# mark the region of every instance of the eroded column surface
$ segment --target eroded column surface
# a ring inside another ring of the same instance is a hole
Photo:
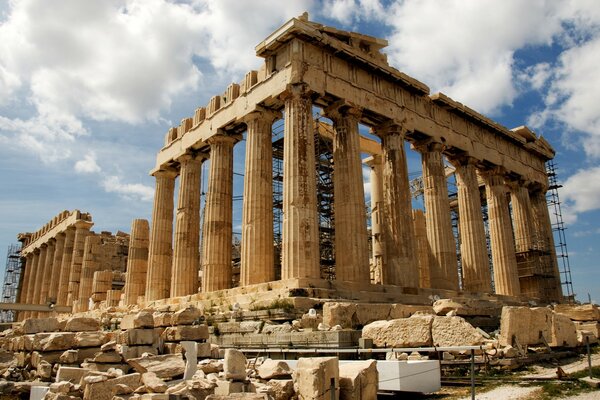
[[[552,226],[546,196],[546,189],[541,187],[531,187],[530,199],[533,211],[534,225],[536,232],[536,236],[543,250],[549,255],[553,278],[548,283],[548,290],[554,296],[554,300],[560,302],[564,301],[561,283],[561,277],[558,264]]]
[[[61,263],[61,268],[60,272],[57,296],[57,305],[66,305],[67,303],[69,280],[74,250],[75,234],[75,227],[69,227],[65,232],[65,236],[63,256]]]
[[[426,288],[431,288],[430,265],[430,250],[427,236],[426,219],[423,210],[415,209],[412,211],[413,225],[416,247],[416,251],[419,273],[419,287]]]
[[[25,264],[24,273],[20,292],[18,302],[21,303],[27,304],[27,296],[31,282],[31,275],[33,264],[34,254],[30,253],[25,256]],[[22,321],[26,317],[27,313],[26,311],[19,311],[18,314],[18,321]]]
[[[285,105],[284,144],[283,209],[282,244],[282,279],[299,278],[320,278],[320,263],[317,208],[314,127],[312,115],[312,102],[306,88],[300,85],[291,87],[283,98]]]
[[[335,105],[325,110],[327,117],[332,120],[334,133],[333,137],[334,183],[335,250],[336,270],[336,280],[354,282],[370,282],[368,243],[364,195],[364,190],[358,128],[361,112],[356,108]]]
[[[431,287],[438,289],[458,290],[458,273],[456,247],[452,230],[447,184],[442,152],[442,143],[429,143],[417,147],[422,156],[423,184],[426,223],[427,227],[427,235],[431,251],[430,256]]]
[[[476,171],[476,160],[470,157],[461,157],[450,160],[456,168],[455,173],[458,196],[460,245],[463,285],[463,290],[473,292],[491,292],[491,277],[482,208],[479,186]]]
[[[145,296],[147,301],[157,300],[169,297],[171,280],[172,247],[173,225],[174,191],[176,172],[161,170],[154,174],[156,181],[156,188],[155,192],[149,248],[149,256],[147,276]]]
[[[89,222],[80,221],[75,224],[75,232],[71,266],[70,268],[69,279],[67,303],[68,306],[72,306],[74,301],[78,299],[79,291],[79,285],[86,237],[90,234],[90,229],[93,224]]]
[[[272,281],[275,279],[274,258],[273,211],[272,144],[272,126],[274,121],[281,117],[280,113],[267,110],[253,112],[244,119],[247,125],[245,168],[242,219],[241,263],[240,285],[246,285]]]
[[[410,287],[418,287],[419,279],[418,266],[415,251],[415,245],[414,232],[412,226],[412,209],[406,155],[404,145],[405,132],[399,125],[389,124],[377,128],[375,133],[381,137],[383,153],[383,200],[385,217],[383,218],[384,260],[382,283]]]
[[[524,181],[514,181],[509,184],[511,199],[514,235],[516,252],[526,252],[534,249],[536,244],[535,235],[535,225],[533,215],[533,211],[527,187]]]
[[[97,253],[99,252],[102,241],[101,235],[88,235],[85,240],[84,252],[80,278],[79,287],[79,292],[76,306],[74,306],[76,312],[88,311],[89,301],[92,295],[94,273],[99,270],[100,266]]]
[[[202,262],[203,268],[202,284],[203,292],[208,292],[230,288],[232,284],[232,202],[233,180],[233,146],[236,138],[223,134],[218,134],[209,138],[210,150],[210,168],[204,218]]]
[[[35,295],[37,274],[39,267],[40,249],[34,249],[33,254],[30,276],[28,280],[28,289],[25,295],[25,304],[34,304],[35,299]],[[23,313],[23,319],[32,317],[32,311],[27,311]]]
[[[62,267],[62,262],[65,249],[65,233],[59,233],[56,237],[54,256],[53,260],[52,269],[50,275],[50,280],[48,283],[49,288],[48,291],[48,298],[53,299],[56,303],[57,298],[60,280],[60,276]]]
[[[188,295],[198,292],[199,251],[200,239],[200,203],[201,167],[204,156],[196,156],[189,153],[179,158],[180,168],[180,175],[178,202],[176,214],[173,261],[173,269],[170,298]]]
[[[149,237],[149,224],[147,220],[143,219],[136,219],[132,221],[130,237],[127,264],[126,282],[124,289],[124,305],[130,305],[137,304],[137,300],[139,296],[144,296],[146,287],[146,279],[148,263]]]
[[[384,205],[383,200],[383,167],[382,158],[379,154],[368,158],[365,162],[370,168],[371,199],[370,197],[371,217],[372,253],[371,272],[371,283],[376,284],[382,284],[382,279],[384,246],[383,237],[383,222],[384,214],[383,209]]]
[[[49,299],[49,293],[51,284],[53,268],[54,260],[54,256],[56,248],[56,239],[52,237],[48,242],[47,250],[44,269],[43,278],[42,277],[43,284],[41,285],[40,302],[39,304],[47,304]],[[42,316],[45,314],[40,312],[39,311],[38,316]]]
[[[94,272],[92,282],[92,292],[91,299],[96,303],[107,300],[107,292],[112,289],[113,271],[109,270],[99,270]]]
[[[490,236],[495,288],[497,294],[516,296],[520,295],[520,289],[515,252],[513,231],[512,230],[507,198],[507,189],[504,179],[502,170],[498,169],[494,169],[482,173],[486,186],[486,194],[488,209],[488,223]]]

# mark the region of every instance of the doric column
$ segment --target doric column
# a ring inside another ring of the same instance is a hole
[[[312,102],[309,94],[303,85],[293,85],[282,98],[285,104],[284,144],[283,211],[282,244],[282,279],[299,278],[320,278],[320,263],[316,184],[315,147],[314,141],[315,130],[312,114]]]
[[[147,301],[157,300],[169,297],[171,278],[172,248],[173,224],[174,190],[176,172],[172,171],[160,170],[154,174],[156,181],[149,248],[148,271],[147,276],[145,296]]]
[[[107,299],[107,291],[112,289],[113,274],[113,270],[98,270],[94,272],[92,282],[92,293],[91,297],[94,303],[98,303]]]
[[[210,167],[204,217],[202,263],[203,269],[202,284],[203,292],[208,292],[230,288],[232,284],[232,202],[233,180],[233,146],[236,138],[222,134],[218,134],[207,139],[210,146]]]
[[[200,203],[201,167],[204,156],[198,157],[190,154],[186,154],[177,159],[180,164],[180,174],[178,202],[176,214],[173,261],[173,270],[170,297],[177,297],[198,293],[199,250],[200,240]]]
[[[39,268],[40,249],[33,249],[33,256],[32,260],[30,276],[28,280],[28,289],[26,293],[25,302],[27,304],[34,304],[35,299],[37,275]],[[32,311],[26,311],[23,316],[23,319],[32,317]]]
[[[494,272],[494,278],[495,290],[497,294],[516,296],[520,295],[520,288],[517,267],[514,243],[514,238],[512,230],[507,198],[507,189],[503,175],[503,169],[497,168],[482,173],[486,186],[486,194],[488,209],[488,222],[491,244],[492,259]]]
[[[533,220],[539,247],[547,254],[550,260],[553,278],[550,281],[547,288],[553,297],[553,301],[564,302],[561,281],[561,275],[559,269],[552,227],[546,196],[546,188],[538,186],[531,188],[530,199],[532,207]]]
[[[27,295],[29,291],[29,287],[31,282],[31,271],[32,273],[34,254],[30,253],[25,256],[25,262],[22,283],[19,295],[18,302],[27,304]],[[22,321],[26,316],[26,311],[19,311],[18,314],[18,321]]]
[[[48,240],[48,244],[45,262],[43,278],[43,283],[41,287],[40,300],[40,304],[46,304],[48,300],[49,296],[49,291],[53,277],[52,278],[54,260],[54,256],[56,248],[56,239],[52,238]],[[40,314],[45,315],[38,312],[38,317]]]
[[[526,252],[534,249],[536,244],[535,235],[535,224],[533,223],[533,211],[526,183],[521,180],[509,182],[512,209],[513,225],[516,252]]]
[[[44,275],[46,262],[47,250],[48,244],[44,243],[40,245],[40,250],[36,273],[35,277],[34,288],[33,296],[31,304],[41,304],[41,294],[42,288],[44,284]],[[30,317],[35,318],[39,315],[37,311],[31,311],[29,315]]]
[[[127,266],[126,281],[124,289],[124,305],[132,305],[137,304],[138,296],[144,296],[146,287],[146,279],[148,263],[149,235],[149,224],[147,220],[143,219],[136,219],[132,221],[127,262]]]
[[[422,156],[422,164],[425,213],[427,229],[427,235],[430,247],[430,273],[431,287],[437,289],[459,290],[456,247],[452,230],[447,184],[442,152],[443,147],[441,143],[430,142],[422,145],[415,146]]]
[[[75,227],[69,227],[65,232],[64,248],[58,287],[57,300],[57,305],[66,305],[67,301],[69,281],[69,277],[72,263],[75,238]]]
[[[334,185],[335,248],[336,272],[336,279],[341,281],[360,282],[370,282],[369,262],[363,180],[358,127],[361,111],[347,105],[334,104],[325,110],[326,116],[332,120],[334,133],[333,137]]]
[[[75,232],[71,267],[70,267],[68,291],[67,304],[68,306],[72,306],[74,301],[79,298],[79,285],[86,238],[90,233],[90,229],[93,223],[85,221],[77,221],[75,224]]]
[[[427,237],[426,219],[423,210],[417,209],[412,210],[414,235],[415,237],[417,261],[419,272],[419,287],[424,288],[431,288],[430,257],[430,252],[429,243]]]
[[[373,155],[364,161],[370,168],[371,200],[370,198],[371,216],[372,255],[371,268],[371,284],[382,284],[384,245],[383,238],[383,222],[384,214],[383,209],[384,205],[383,198],[383,168],[382,157],[379,155]]]
[[[405,132],[401,126],[394,124],[386,124],[385,126],[377,127],[375,133],[382,139],[383,157],[383,190],[384,216],[383,220],[384,254],[384,262],[382,283],[417,288],[419,283],[419,274],[415,251],[415,240],[412,225],[412,209],[406,155],[404,146]]]
[[[102,240],[101,235],[90,235],[86,237],[85,242],[83,260],[80,277],[77,310],[79,312],[88,310],[89,300],[92,295],[93,281],[94,273],[100,269],[100,265],[98,258],[99,247],[101,246]]]
[[[56,304],[62,266],[63,255],[65,248],[65,233],[58,233],[55,239],[56,239],[55,248],[50,280],[48,283],[49,288],[48,291],[48,298],[54,300]]]
[[[275,280],[274,260],[273,205],[272,150],[272,125],[275,120],[281,117],[281,113],[265,110],[261,110],[250,114],[244,118],[247,126],[242,224],[241,260],[240,285],[247,285],[271,281]]]
[[[463,156],[450,159],[456,169],[455,173],[458,197],[460,244],[463,290],[471,292],[491,292],[491,277],[482,210],[482,205],[476,171],[476,160],[471,157]]]

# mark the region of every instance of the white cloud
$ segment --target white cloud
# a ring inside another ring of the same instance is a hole
[[[600,209],[600,202],[597,201],[600,199],[600,166],[596,166],[588,169],[583,169],[578,171],[564,182],[561,193],[562,199],[565,203],[563,207],[565,222],[572,223],[576,221],[578,214]]]
[[[324,0],[323,7],[321,14],[327,17],[338,21],[347,25],[361,21],[373,19],[382,19],[385,14],[385,8],[379,0]]]
[[[87,174],[97,173],[101,171],[101,169],[96,161],[96,155],[92,152],[88,152],[83,159],[77,161],[74,166],[76,173]]]
[[[152,201],[154,194],[154,189],[148,186],[138,183],[133,184],[129,183],[122,183],[120,176],[108,176],[102,181],[102,185],[107,192],[116,193],[128,199],[133,200]]]

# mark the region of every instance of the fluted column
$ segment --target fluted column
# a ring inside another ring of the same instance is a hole
[[[275,279],[274,258],[273,209],[272,146],[272,126],[274,121],[281,117],[281,113],[266,110],[250,113],[245,119],[247,126],[245,168],[242,219],[241,264],[240,279],[240,286],[272,281]]]
[[[458,196],[460,244],[463,285],[463,290],[471,292],[491,292],[491,277],[482,210],[482,205],[476,171],[476,160],[467,156],[454,158],[450,160],[456,168],[455,173]]]
[[[382,138],[383,158],[383,180],[384,226],[383,230],[384,242],[384,263],[382,283],[417,288],[419,281],[418,265],[415,252],[415,240],[412,225],[412,209],[406,155],[404,146],[405,132],[401,126],[393,124],[389,124],[377,128],[375,133]]]
[[[65,233],[59,233],[56,237],[54,256],[53,260],[52,269],[50,273],[50,280],[48,283],[49,288],[48,291],[48,298],[53,299],[56,304],[58,291],[60,281],[60,277],[62,266],[62,261],[65,248]]]
[[[513,231],[512,230],[507,198],[507,188],[505,184],[502,170],[498,168],[482,173],[486,186],[486,194],[488,209],[488,223],[490,235],[495,289],[497,294],[516,296],[520,295],[520,289],[515,252]]]
[[[100,264],[98,260],[98,256],[99,248],[102,243],[102,238],[98,235],[88,235],[85,240],[84,252],[79,285],[79,290],[77,306],[75,311],[88,311],[89,301],[92,295],[93,281],[94,273],[100,269]]]
[[[452,230],[447,184],[442,152],[443,144],[434,142],[416,146],[422,156],[422,160],[424,199],[428,241],[431,249],[430,258],[431,287],[438,289],[458,290],[458,273],[456,247]]]
[[[74,301],[79,299],[79,285],[86,238],[90,233],[90,229],[93,224],[91,222],[79,221],[75,224],[74,246],[73,248],[72,261],[70,269],[68,290],[67,305],[72,306]]]
[[[314,140],[315,130],[312,115],[312,103],[310,96],[305,87],[301,85],[293,85],[283,97],[285,105],[284,144],[283,211],[282,244],[282,279],[299,278],[320,278],[320,262],[316,183],[315,148]]]
[[[47,253],[47,249],[48,245],[45,243],[40,246],[40,252],[38,262],[38,267],[36,273],[34,285],[34,291],[32,300],[32,304],[41,304],[41,294],[42,288],[44,284],[44,274],[45,270]],[[30,317],[34,318],[38,317],[38,312],[33,310],[30,314]]]
[[[72,263],[75,237],[75,227],[69,227],[65,232],[64,248],[59,279],[57,298],[57,305],[66,305],[67,301],[69,281],[69,277]]]
[[[552,227],[546,196],[546,189],[540,186],[531,188],[530,199],[533,211],[533,218],[536,235],[540,247],[547,253],[550,258],[553,278],[548,284],[548,289],[552,296],[554,301],[564,302],[561,281],[561,276],[558,263]]]
[[[18,300],[16,300],[20,303],[27,303],[27,295],[29,291],[29,287],[31,282],[31,274],[33,266],[33,262],[34,254],[30,253],[25,256],[25,263],[22,282]],[[26,316],[26,311],[19,311],[18,314],[18,321],[22,321]]]
[[[30,276],[28,280],[29,281],[28,288],[25,299],[25,304],[34,304],[35,299],[37,275],[39,268],[39,260],[41,251],[37,248],[33,250],[33,256],[32,260]],[[25,311],[23,317],[23,319],[32,317],[32,311]]]
[[[369,262],[363,180],[358,127],[361,111],[356,108],[335,104],[325,110],[326,116],[332,120],[334,133],[333,138],[333,150],[334,172],[333,176],[334,188],[335,244],[336,279],[342,281],[370,283]]]
[[[430,252],[429,243],[427,237],[426,219],[423,210],[417,209],[412,210],[414,237],[415,235],[416,250],[419,273],[419,287],[424,288],[431,288],[430,257]]]
[[[147,301],[157,300],[169,297],[171,278],[172,248],[173,224],[174,190],[176,172],[161,170],[155,173],[156,185],[152,218],[152,223],[150,237],[148,267],[145,296]]]
[[[200,203],[201,167],[204,156],[198,157],[190,154],[186,154],[177,159],[180,163],[180,176],[178,202],[176,213],[174,253],[173,258],[173,270],[170,297],[177,297],[198,293],[199,250],[200,240]]]
[[[56,238],[50,238],[47,245],[47,250],[43,275],[42,279],[43,283],[41,286],[39,304],[46,304],[48,300],[49,296],[49,291],[51,284],[54,261],[54,256],[56,248]],[[38,316],[43,316],[45,313],[38,312]]]
[[[370,198],[371,216],[372,255],[371,268],[371,284],[382,284],[384,245],[383,238],[383,223],[384,213],[383,209],[384,205],[383,198],[383,168],[382,157],[379,155],[372,155],[365,162],[370,168],[371,200]]]
[[[526,252],[534,249],[536,244],[535,235],[535,226],[533,216],[533,211],[527,187],[524,181],[514,181],[509,184],[511,199],[514,235],[516,252]]]
[[[204,216],[202,261],[203,271],[202,284],[203,292],[208,292],[230,288],[232,284],[232,202],[233,180],[233,146],[236,138],[223,134],[218,134],[208,139],[210,146],[210,168]]]
[[[130,305],[137,304],[137,300],[139,296],[144,296],[146,287],[146,279],[148,263],[149,235],[149,224],[147,220],[143,219],[136,219],[132,221],[127,262],[127,266],[126,281],[124,289],[124,305]]]

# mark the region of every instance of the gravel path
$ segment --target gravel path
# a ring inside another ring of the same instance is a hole
[[[583,356],[579,360],[560,366],[565,373],[570,374],[585,370],[588,368],[588,363],[587,356]],[[528,378],[556,378],[556,373],[557,369],[555,366],[549,367],[539,366],[535,366],[536,372],[524,376]],[[600,354],[592,354],[592,366],[600,366]]]
[[[542,391],[539,387],[524,387],[513,385],[504,385],[483,393],[476,393],[476,400],[523,400],[528,399],[536,392]],[[469,396],[459,400],[469,400],[472,398]]]

